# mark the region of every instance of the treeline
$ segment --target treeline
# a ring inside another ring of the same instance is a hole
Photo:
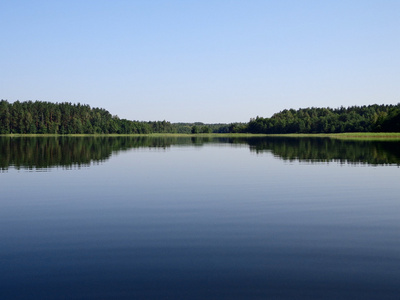
[[[227,133],[231,132],[232,125],[222,124],[186,123],[177,123],[173,124],[166,121],[151,121],[147,122],[139,121],[132,121],[125,119],[121,119],[117,116],[113,116],[107,110],[100,108],[92,108],[88,105],[66,103],[56,103],[37,101],[32,101],[22,102],[18,101],[11,103],[5,100],[0,100],[0,134],[139,134],[162,133],[183,133],[187,134],[196,133]]]
[[[200,123],[188,124],[180,123],[180,130],[184,133],[251,133],[274,134],[299,133],[332,133],[355,132],[400,132],[400,103],[396,105],[378,105],[342,107],[336,109],[328,108],[312,108],[284,110],[275,114],[270,118],[257,117],[253,119],[248,123],[214,124],[206,124]]]
[[[113,116],[107,110],[100,108],[92,108],[88,105],[66,103],[56,103],[36,101],[18,102],[10,103],[5,100],[0,100],[0,134],[133,134],[168,133],[196,134],[201,133],[253,133],[274,134],[297,133],[331,133],[354,132],[400,132],[400,103],[396,105],[378,105],[343,107],[334,109],[330,108],[311,108],[283,110],[269,118],[258,117],[251,119],[249,123],[216,124],[192,123],[172,123],[165,121],[132,121]]]
[[[336,109],[328,108],[308,108],[296,110],[292,109],[288,110],[284,110],[275,114],[270,118],[265,118],[259,117],[252,119],[244,128],[239,128],[239,132],[274,134],[295,133],[331,133],[354,132],[400,132],[400,103],[396,105],[378,105],[342,107]]]
[[[230,133],[234,132],[234,126],[238,126],[236,125],[240,123],[228,124],[223,124],[219,123],[215,124],[205,124],[201,122],[197,122],[193,123],[174,123],[173,125],[176,129],[176,133],[192,134],[207,133]]]
[[[160,133],[168,133],[175,132],[174,126],[169,122],[165,121],[143,122],[121,119],[116,116],[112,116],[107,110],[100,108],[92,108],[88,105],[65,103],[56,103],[36,101],[18,102],[10,103],[5,100],[0,100],[0,134],[104,134],[137,134]]]

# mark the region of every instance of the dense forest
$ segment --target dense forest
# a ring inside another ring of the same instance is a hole
[[[174,132],[173,126],[170,122],[162,121],[147,122],[131,121],[113,116],[107,110],[100,108],[92,108],[88,105],[65,103],[55,103],[36,101],[21,102],[17,101],[12,104],[4,100],[0,100],[0,134],[14,133],[43,134],[79,134],[83,133],[92,134],[110,134],[114,133],[123,134],[144,134],[157,132],[164,133]]]
[[[132,121],[114,116],[106,110],[101,108],[92,108],[88,105],[66,103],[56,103],[37,101],[30,101],[22,102],[18,101],[11,103],[5,100],[0,100],[0,134],[139,134],[162,133],[183,133],[187,134],[196,133],[229,133],[231,125],[223,124],[181,123],[177,123],[173,124],[166,121]]]
[[[238,130],[242,132],[274,134],[289,133],[331,133],[354,132],[400,132],[400,103],[396,105],[382,105],[354,106],[346,108],[342,107],[336,109],[328,108],[309,108],[296,110],[292,109],[283,111],[273,115],[271,118],[266,118],[258,117],[252,120],[244,127]]]
[[[273,134],[296,133],[330,133],[353,132],[400,132],[400,103],[396,105],[378,105],[342,107],[336,109],[328,108],[312,108],[283,110],[269,118],[258,117],[251,119],[249,123],[216,124],[192,123],[171,123],[167,121],[132,121],[114,116],[106,110],[101,108],[92,108],[88,105],[66,103],[56,103],[36,101],[29,101],[23,102],[17,101],[10,103],[5,100],[0,100],[0,134],[139,134],[162,133],[182,133],[187,134],[210,133],[256,133]]]

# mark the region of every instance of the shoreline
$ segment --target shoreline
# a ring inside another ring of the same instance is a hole
[[[300,133],[280,134],[262,134],[240,133],[209,133],[191,134],[169,133],[136,134],[0,134],[0,137],[213,137],[211,138],[224,137],[248,138],[255,137],[284,137],[303,138],[301,137],[310,138],[324,138],[347,139],[366,140],[364,139],[373,140],[380,140],[384,139],[391,140],[400,140],[400,132],[351,132],[347,133],[324,133],[304,134]]]

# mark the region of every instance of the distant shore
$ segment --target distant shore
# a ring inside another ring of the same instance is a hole
[[[167,133],[137,134],[63,134],[0,134],[1,137],[205,137],[212,138],[225,137],[238,138],[261,137],[277,137],[300,138],[330,138],[341,139],[372,140],[400,140],[400,132],[351,132],[347,133],[334,133],[326,134],[322,133],[308,134],[261,134],[239,133],[209,133],[189,134]]]

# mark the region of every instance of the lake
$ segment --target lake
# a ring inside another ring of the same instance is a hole
[[[108,137],[0,137],[0,240],[0,299],[400,299],[400,142],[355,141],[320,138],[275,138]]]

